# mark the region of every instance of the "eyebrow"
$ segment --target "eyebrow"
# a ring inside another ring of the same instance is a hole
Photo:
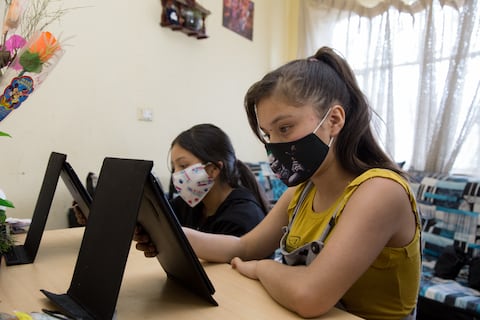
[[[179,157],[178,157],[172,160],[172,164],[173,163],[184,160],[187,158],[185,156],[181,156]]]
[[[269,126],[273,126],[279,122],[286,119],[290,118],[294,118],[294,116],[288,114],[284,115],[281,114],[272,120],[269,124]],[[264,133],[269,132],[263,128],[259,125],[260,131],[261,129]]]

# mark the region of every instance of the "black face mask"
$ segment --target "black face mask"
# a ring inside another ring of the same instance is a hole
[[[315,133],[322,124],[328,115],[330,109],[313,132],[302,138],[292,142],[276,143],[266,143],[265,146],[270,162],[270,167],[279,179],[289,187],[294,186],[306,181],[316,172],[323,162],[327,155],[329,150],[329,145],[325,144]]]

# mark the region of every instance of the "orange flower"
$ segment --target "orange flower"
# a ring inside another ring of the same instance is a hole
[[[50,32],[46,31],[41,33],[37,40],[29,47],[28,51],[33,54],[33,53],[37,54],[41,62],[44,63],[50,59],[54,55],[56,51],[60,49],[60,45],[57,40]]]
[[[48,61],[55,53],[61,49],[60,45],[56,38],[49,32],[43,32],[39,34],[39,36],[34,38],[31,45],[21,54],[19,59],[19,63],[23,69],[20,76],[25,72],[31,72],[38,73],[42,72],[42,65]]]

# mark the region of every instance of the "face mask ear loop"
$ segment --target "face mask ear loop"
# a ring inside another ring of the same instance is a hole
[[[330,148],[334,140],[334,137],[331,137],[329,143],[328,144],[329,149]]]
[[[204,165],[202,162],[203,167],[203,171],[204,169],[205,171],[209,177],[210,178],[212,178],[207,170],[207,166],[212,166],[217,167],[214,163],[210,162],[206,162]]]
[[[257,108],[257,106],[255,103],[254,109],[255,115],[257,126],[257,131],[261,138],[262,143],[268,143],[267,139],[265,139],[265,134],[261,128],[260,128],[259,124]]]
[[[317,133],[316,132],[321,126],[325,121],[327,118],[332,108],[329,108],[327,112],[320,122],[314,130],[313,133]]]
[[[173,168],[173,164],[171,158],[171,149],[169,149],[167,156],[167,169],[168,169],[170,173],[173,173],[174,172]]]

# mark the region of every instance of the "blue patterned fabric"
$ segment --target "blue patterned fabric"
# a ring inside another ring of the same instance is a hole
[[[480,257],[480,197],[479,182],[471,178],[463,176],[453,176],[420,172],[411,172],[411,186],[416,195],[419,208],[423,223],[422,241],[423,247],[422,275],[420,291],[420,296],[430,299],[480,315],[480,292],[468,287],[468,265],[464,266],[455,280],[447,280],[434,276],[433,270],[436,262],[446,246],[454,244],[468,252],[470,257]]]
[[[454,307],[466,310],[480,315],[480,292],[467,286],[464,279],[461,278],[466,276],[462,275],[456,280],[448,280],[433,276],[433,269],[424,265],[423,268],[419,295],[426,298]]]
[[[262,187],[272,206],[280,197],[287,188],[287,186],[279,179],[275,175],[270,168],[269,164],[266,162],[260,162],[256,163],[246,163],[250,168],[256,177],[257,180]]]

